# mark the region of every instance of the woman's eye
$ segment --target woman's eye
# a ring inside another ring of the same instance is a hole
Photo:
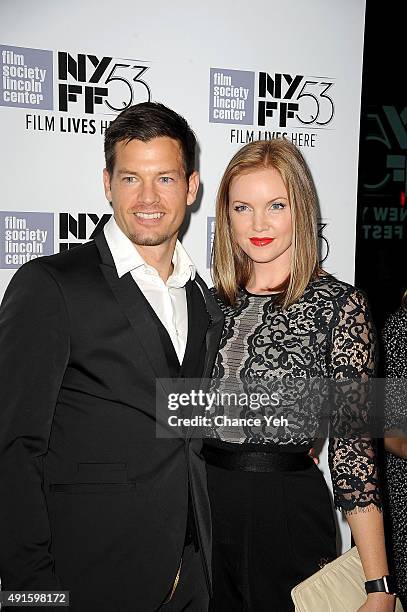
[[[244,212],[248,210],[248,209],[247,205],[239,204],[241,205],[235,205],[233,208],[234,211],[239,212]]]
[[[271,210],[282,210],[284,209],[286,205],[284,203],[278,202],[274,202],[270,207]]]

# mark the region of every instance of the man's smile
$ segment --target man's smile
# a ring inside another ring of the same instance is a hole
[[[161,212],[152,212],[148,213],[144,212],[135,212],[134,215],[141,219],[149,219],[147,220],[155,219],[159,219],[163,217],[165,213]]]

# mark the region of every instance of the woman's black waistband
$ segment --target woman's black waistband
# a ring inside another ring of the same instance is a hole
[[[313,459],[308,455],[309,447],[305,450],[291,447],[290,450],[281,451],[281,445],[273,444],[246,443],[242,444],[209,439],[204,441],[203,448],[203,455],[207,463],[213,466],[231,470],[255,472],[294,471],[308,469],[313,465]]]

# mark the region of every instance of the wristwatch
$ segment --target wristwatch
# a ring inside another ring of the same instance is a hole
[[[367,594],[377,592],[384,592],[390,594],[396,594],[396,587],[394,577],[389,575],[386,575],[381,578],[365,582],[365,589]]]

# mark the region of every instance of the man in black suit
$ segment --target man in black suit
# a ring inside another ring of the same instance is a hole
[[[95,239],[67,252],[30,261],[15,274],[5,294],[0,313],[0,570],[3,590],[69,590],[72,612],[207,610],[210,581],[210,515],[204,463],[200,454],[201,442],[187,434],[165,438],[156,436],[156,379],[209,379],[222,327],[222,315],[177,237],[187,206],[194,202],[200,181],[195,168],[195,138],[185,119],[159,103],[141,103],[122,112],[106,131],[104,185],[115,214]],[[157,391],[163,401],[170,388],[158,380]]]

